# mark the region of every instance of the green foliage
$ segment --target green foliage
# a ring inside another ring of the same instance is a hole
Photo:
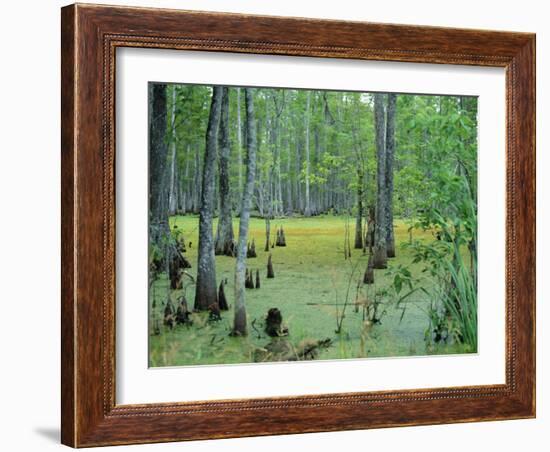
[[[324,358],[351,356],[386,356],[394,354],[445,352],[449,349],[474,351],[477,347],[477,99],[472,97],[412,95],[400,94],[397,99],[393,210],[396,221],[396,244],[411,242],[406,248],[402,248],[386,273],[377,272],[375,288],[363,288],[358,293],[388,314],[382,325],[368,332],[357,322],[352,321],[349,309],[336,315],[340,316],[338,345],[322,352]],[[374,138],[373,95],[369,93],[311,91],[309,97],[309,162],[305,161],[305,115],[307,94],[305,90],[256,88],[254,92],[258,142],[257,169],[254,193],[254,212],[264,215],[273,208],[275,226],[284,225],[289,241],[288,249],[276,251],[277,280],[262,282],[262,291],[247,294],[247,308],[254,318],[261,318],[269,304],[283,303],[287,315],[293,316],[293,331],[300,331],[299,338],[305,340],[315,335],[309,324],[334,331],[335,307],[305,308],[296,302],[316,297],[323,302],[349,300],[349,269],[341,263],[343,217],[284,218],[286,198],[274,199],[278,182],[294,200],[294,215],[301,213],[296,207],[298,196],[304,193],[306,170],[312,198],[330,200],[323,212],[356,214],[359,196],[365,210],[376,203],[376,164]],[[197,197],[200,187],[211,87],[196,85],[169,85],[167,94],[168,112],[172,111],[173,92],[176,96],[175,121],[168,121],[166,141],[175,144],[178,182]],[[152,361],[165,363],[220,362],[242,362],[258,344],[251,338],[247,342],[224,339],[223,322],[202,327],[212,338],[205,341],[199,333],[180,330],[152,339]],[[236,88],[230,88],[230,184],[234,206],[238,207],[240,198],[237,177],[245,171],[245,130],[237,128],[239,113],[243,127],[245,114],[244,96],[241,90],[239,111]],[[197,244],[195,216],[173,219],[180,226],[172,238],[179,242],[184,238]],[[216,260],[217,272],[232,281],[234,260],[220,256]],[[150,260],[160,261],[171,237],[166,237],[150,250]],[[251,233],[259,244],[263,241],[265,223],[254,218]],[[412,342],[405,344],[400,332],[405,327],[414,331]],[[366,257],[354,249],[354,259],[365,265]],[[184,345],[190,341],[197,345],[189,357]],[[427,323],[428,349],[423,344],[423,332]],[[377,337],[383,330],[387,343],[381,344]],[[177,350],[172,358],[166,358],[167,350]],[[192,262],[196,251],[194,246],[188,252]],[[434,339],[436,335],[448,337],[448,342]],[[250,265],[264,265],[260,259]]]
[[[157,262],[161,262],[163,258],[164,254],[163,252],[156,243],[150,242],[149,247],[149,265],[153,264]]]
[[[444,210],[434,208],[425,210],[416,225],[422,229],[435,231],[436,240],[426,243],[417,241],[410,246],[414,252],[412,263],[424,263],[423,273],[427,273],[431,279],[429,285],[422,290],[433,300],[429,313],[431,324],[427,337],[431,338],[431,333],[435,332],[437,340],[449,336],[456,342],[467,344],[473,351],[477,349],[477,218],[474,199],[468,189],[467,181],[463,177],[446,177],[444,186],[439,192],[445,206]],[[448,194],[455,189],[454,196]]]
[[[457,184],[452,177],[464,177],[474,200],[477,195],[477,99],[472,97],[411,95],[399,94],[397,98],[396,139],[393,208],[395,215],[415,222],[419,210],[435,208],[444,210],[448,199],[452,199],[456,191]],[[376,192],[373,99],[370,93],[324,91],[312,91],[310,111],[310,141],[309,184],[315,190],[330,190],[341,199],[353,199],[359,182],[358,168],[362,175],[364,206],[374,204]],[[256,205],[269,194],[268,183],[278,170],[282,183],[289,184],[298,181],[303,188],[305,179],[304,142],[304,116],[306,101],[306,90],[257,88],[254,92],[258,136]],[[168,111],[171,111],[172,101],[171,90],[176,90],[176,109],[175,134],[167,133],[167,141],[176,140],[177,163],[181,181],[185,186],[196,183],[193,169],[202,159],[211,88],[198,85],[168,85]],[[230,88],[230,138],[231,144],[230,181],[236,205],[238,205],[237,175],[244,172],[246,161],[235,158],[239,142],[237,122],[237,88]],[[244,96],[240,92],[241,144],[245,144],[244,119]],[[277,134],[273,135],[276,123],[279,127]]]
[[[477,349],[477,290],[475,279],[472,274],[472,270],[465,263],[462,255],[455,246],[455,257],[454,262],[444,261],[446,269],[450,276],[449,289],[443,293],[443,304],[447,313],[452,320],[450,326],[450,331],[453,336],[458,341],[469,345],[473,351]]]

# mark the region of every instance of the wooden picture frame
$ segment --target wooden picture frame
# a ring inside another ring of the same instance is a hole
[[[535,38],[533,34],[214,13],[75,4],[62,8],[62,443],[75,447],[204,439],[493,420],[535,417]],[[118,406],[115,402],[115,104],[115,51],[119,46],[337,58],[502,67],[506,70],[506,383],[501,385],[336,394],[308,396]]]

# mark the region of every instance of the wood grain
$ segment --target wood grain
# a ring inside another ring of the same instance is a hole
[[[74,384],[75,371],[74,348],[76,333],[74,318],[76,314],[74,287],[75,262],[74,257],[75,244],[74,235],[74,226],[75,222],[74,213],[74,186],[75,134],[75,62],[74,53],[75,47],[74,8],[64,8],[62,12],[62,20],[61,39],[63,44],[61,54],[62,90],[61,107],[62,114],[61,147],[61,172],[62,176],[61,185],[61,243],[62,247],[61,296],[62,307],[61,312],[61,382],[62,398],[61,403],[62,419],[61,439],[64,444],[75,444],[75,406],[76,388]]]
[[[75,447],[354,429],[533,417],[535,413],[535,38],[533,34],[228,14],[75,4],[62,9],[62,431],[62,443]],[[117,47],[140,47],[269,54],[505,67],[506,73],[507,142],[505,155],[507,172],[506,189],[506,384],[502,385],[218,401],[120,406],[115,404],[115,170],[114,73]]]

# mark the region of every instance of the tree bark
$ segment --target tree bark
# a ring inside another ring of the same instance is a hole
[[[387,256],[389,258],[395,257],[395,246],[393,218],[393,175],[395,148],[395,131],[396,103],[397,95],[389,92],[387,100],[386,140],[386,168],[385,175],[387,191],[386,192],[387,196],[386,205],[386,228],[387,234],[386,238]]]
[[[319,184],[317,183],[311,187],[310,200],[310,211],[311,215],[317,215],[319,212]],[[314,145],[313,147],[314,151],[313,156],[310,163],[310,169],[312,165],[315,169],[315,164],[319,162],[320,146],[320,139],[319,126],[315,126],[313,130]]]
[[[300,212],[303,212],[303,199],[302,195],[301,172],[301,161],[302,157],[301,146],[301,138],[296,136],[296,144],[295,153],[296,157],[295,164],[295,190],[296,198],[295,202],[294,209]]]
[[[363,223],[364,209],[363,204],[364,176],[364,172],[362,167],[362,163],[358,161],[357,164],[357,208],[356,219],[355,232],[354,249],[363,249]]]
[[[265,221],[266,241],[264,249],[265,253],[269,251],[270,241],[270,218],[266,216]]]
[[[243,163],[242,158],[242,136],[241,113],[241,89],[236,87],[237,95],[237,155],[238,177],[238,199],[241,199],[243,186],[242,179],[242,167]]]
[[[189,143],[186,148],[185,157],[185,161],[184,178],[181,184],[182,189],[180,199],[182,210],[182,214],[188,213],[189,205],[189,194],[187,190],[188,185],[189,172],[190,148]]]
[[[194,193],[193,200],[193,213],[198,213],[200,208],[201,190],[202,184],[200,162],[200,151],[199,146],[195,146],[194,176],[193,195]]]
[[[150,191],[149,195],[150,229],[150,237],[152,242],[160,246],[162,241],[160,238],[169,234],[168,215],[168,194],[166,190],[166,170],[168,149],[165,140],[167,121],[167,113],[166,84],[149,84],[149,110],[150,114],[149,123],[149,153],[150,157],[149,170],[149,181]]]
[[[375,237],[373,263],[373,268],[378,269],[387,268],[387,242],[386,244],[387,232],[386,224],[387,216],[386,211],[387,207],[386,188],[386,159],[385,134],[384,95],[377,92],[374,96],[374,108],[377,162],[377,205],[375,211]]]
[[[164,175],[167,155],[167,149],[164,137],[166,130],[166,115],[167,111],[166,100],[166,85],[156,84],[150,84],[149,89],[150,116],[149,125],[149,149],[150,159],[149,178],[150,192],[149,205],[151,218],[151,222],[161,222],[163,217],[162,200],[162,180]]]
[[[286,184],[286,214],[291,215],[293,211],[292,187],[291,170],[291,158],[292,152],[289,143],[286,147],[287,149],[288,155],[286,169],[287,173]]]
[[[169,203],[168,207],[169,211],[169,215],[173,215],[176,213],[177,205],[176,166],[176,152],[177,148],[176,143],[176,129],[175,125],[176,113],[176,85],[172,86],[170,125],[171,130],[170,151],[171,156],[170,163],[169,199]]]
[[[175,196],[175,207],[174,211],[175,215],[181,215],[182,209],[181,210],[182,200],[182,192],[181,175],[178,167],[175,172],[174,188]]]
[[[374,241],[375,223],[375,206],[368,206],[368,212],[366,228],[365,239],[365,248],[369,248],[369,252],[374,246],[375,240]]]
[[[356,196],[357,206],[355,232],[354,249],[363,249],[363,223],[364,209],[363,202],[364,192],[365,166],[361,143],[358,130],[357,129],[358,122],[361,115],[357,99],[355,99],[353,103],[354,107],[353,111],[354,119],[351,121],[358,121],[352,123],[352,130],[353,146],[356,158],[356,163],[357,167],[356,171],[357,181],[356,179],[357,189]]]
[[[272,179],[273,185],[273,189],[272,204],[274,200],[274,214],[281,217],[284,211],[281,184],[281,139],[280,135],[281,125],[281,118],[284,105],[284,96],[281,100],[278,93],[274,93],[273,96],[274,109],[272,129],[273,157],[273,175]]]
[[[198,263],[195,300],[195,310],[207,310],[210,305],[217,302],[216,277],[214,246],[212,230],[212,222],[214,206],[215,167],[217,142],[223,92],[223,87],[214,86],[213,91],[208,124],[206,134],[206,141],[203,170],[201,205],[199,215],[199,230]]]
[[[267,206],[263,212],[263,215],[266,222],[266,235],[268,235],[268,229],[270,226],[270,220],[273,216],[274,208],[273,183],[274,163],[274,159],[273,157],[269,168],[267,168],[267,179],[264,186],[263,191],[266,201]],[[270,153],[274,156],[276,144],[275,143],[275,130],[274,123],[275,119],[271,114],[269,107],[269,96],[266,95],[265,102],[265,142]]]
[[[240,218],[235,277],[235,294],[233,335],[243,336],[247,334],[247,326],[245,296],[245,277],[247,244],[250,213],[254,184],[256,168],[256,130],[253,95],[251,89],[245,87],[246,122],[247,138],[247,165],[246,184],[243,190]]]
[[[229,185],[229,166],[230,150],[229,127],[229,91],[227,87],[223,87],[220,123],[219,128],[219,196],[220,211],[215,244],[215,254],[233,256],[234,254],[234,237],[232,220],[230,186]]]
[[[311,91],[308,90],[306,93],[306,103],[305,122],[304,126],[305,130],[305,199],[304,216],[307,217],[311,215],[310,196],[310,182],[309,178],[310,166],[310,152],[309,147],[310,143],[310,103]]]

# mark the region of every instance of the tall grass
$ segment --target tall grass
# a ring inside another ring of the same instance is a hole
[[[443,292],[442,300],[446,313],[450,316],[451,322],[451,332],[456,339],[472,347],[473,350],[477,350],[477,327],[478,323],[477,308],[477,287],[475,279],[475,272],[477,268],[477,263],[474,258],[472,261],[473,269],[465,264],[463,256],[458,247],[454,245],[453,261],[445,260],[443,268],[448,274],[450,278],[447,290]]]
[[[446,177],[440,182],[443,188],[434,199],[432,205],[426,208],[414,226],[423,230],[431,230],[437,239],[428,243],[419,241],[408,245],[414,250],[415,256],[412,263],[425,262],[424,272],[428,275],[427,286],[421,289],[432,299],[432,305],[428,313],[432,330],[426,332],[426,337],[436,334],[433,342],[446,341],[449,336],[458,344],[463,344],[473,351],[477,349],[477,206],[475,194],[466,175],[459,174],[453,177]]]

